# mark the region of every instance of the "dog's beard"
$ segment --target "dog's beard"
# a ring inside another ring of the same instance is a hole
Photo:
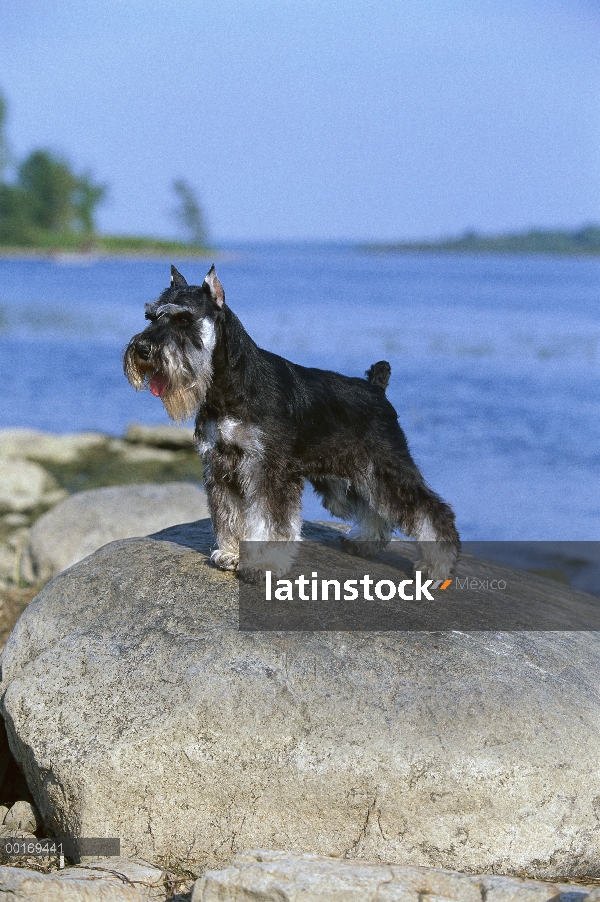
[[[160,398],[170,418],[178,422],[183,422],[193,416],[205,397],[212,377],[211,349],[204,348],[198,349],[190,343],[183,349],[169,345],[163,346],[159,355],[151,361],[142,361],[136,353],[132,342],[125,353],[124,370],[129,382],[138,390],[149,388],[154,395]]]
[[[126,350],[124,357],[124,372],[129,382],[137,391],[142,390],[147,387],[147,383],[156,369],[153,365],[140,360],[134,350],[134,340],[132,340]]]

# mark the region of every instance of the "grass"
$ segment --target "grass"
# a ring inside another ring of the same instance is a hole
[[[116,255],[121,254],[172,254],[190,256],[205,257],[214,252],[211,248],[198,247],[187,243],[175,241],[158,239],[141,236],[99,236],[93,249],[98,251]]]

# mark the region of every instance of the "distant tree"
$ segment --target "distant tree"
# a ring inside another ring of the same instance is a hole
[[[68,232],[76,215],[74,196],[77,185],[77,179],[66,161],[44,150],[35,150],[20,165],[18,171],[18,185],[23,191],[26,200],[30,221],[40,230],[54,232]]]
[[[0,182],[0,244],[9,245],[29,245],[35,242],[34,230],[27,214],[27,199],[18,187]]]
[[[94,184],[89,174],[77,176],[67,161],[45,150],[35,150],[19,165],[17,187],[20,191],[28,218],[33,226],[42,231],[56,233],[83,232],[87,237],[94,233],[94,215],[96,208],[105,195],[106,191],[105,186]]]
[[[207,245],[208,237],[206,224],[203,211],[194,191],[184,179],[178,179],[173,182],[173,188],[178,200],[178,205],[175,211],[175,217],[184,231],[191,244],[198,247],[203,247]]]
[[[88,173],[77,178],[77,183],[74,195],[74,205],[79,226],[85,235],[91,237],[95,231],[95,225],[94,218],[97,207],[106,196],[107,189],[105,185],[94,184],[91,175]]]

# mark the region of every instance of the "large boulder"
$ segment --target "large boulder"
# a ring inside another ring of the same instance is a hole
[[[195,867],[222,865],[244,848],[276,848],[458,870],[541,876],[600,874],[600,639],[596,633],[436,631],[424,632],[241,632],[238,628],[238,584],[234,574],[216,571],[206,559],[214,542],[209,520],[106,546],[49,583],[21,616],[2,655],[2,706],[12,752],[21,765],[48,830],[63,836],[120,837],[122,855],[178,858]],[[543,579],[465,557],[457,575],[510,580],[523,596],[544,594],[559,605],[572,598],[585,605],[591,597]],[[330,539],[331,530],[306,524],[309,537]],[[412,543],[405,543],[406,556],[415,555]]]
[[[35,524],[30,533],[28,545],[24,552],[22,565],[26,578],[32,581],[46,580],[86,557],[104,545],[118,539],[147,535],[177,524],[208,516],[208,508],[204,488],[190,483],[170,483],[166,484],[142,484],[94,489],[73,495],[42,516]]]

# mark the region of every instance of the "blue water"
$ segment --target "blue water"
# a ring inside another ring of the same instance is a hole
[[[230,305],[259,344],[298,362],[360,375],[377,359],[388,359],[393,367],[389,395],[396,408],[415,457],[431,485],[454,505],[462,537],[473,540],[593,540],[600,538],[600,260],[506,257],[370,255],[338,246],[245,246],[229,249],[216,263]],[[0,397],[0,426],[26,426],[61,432],[94,429],[120,435],[130,421],[167,422],[161,403],[148,393],[135,393],[122,375],[121,352],[131,335],[144,327],[143,306],[169,282],[167,263],[105,261],[76,266],[58,262],[0,260],[0,350],[4,391]],[[190,282],[201,282],[209,264],[173,260]],[[306,516],[325,516],[314,497],[305,493]]]

